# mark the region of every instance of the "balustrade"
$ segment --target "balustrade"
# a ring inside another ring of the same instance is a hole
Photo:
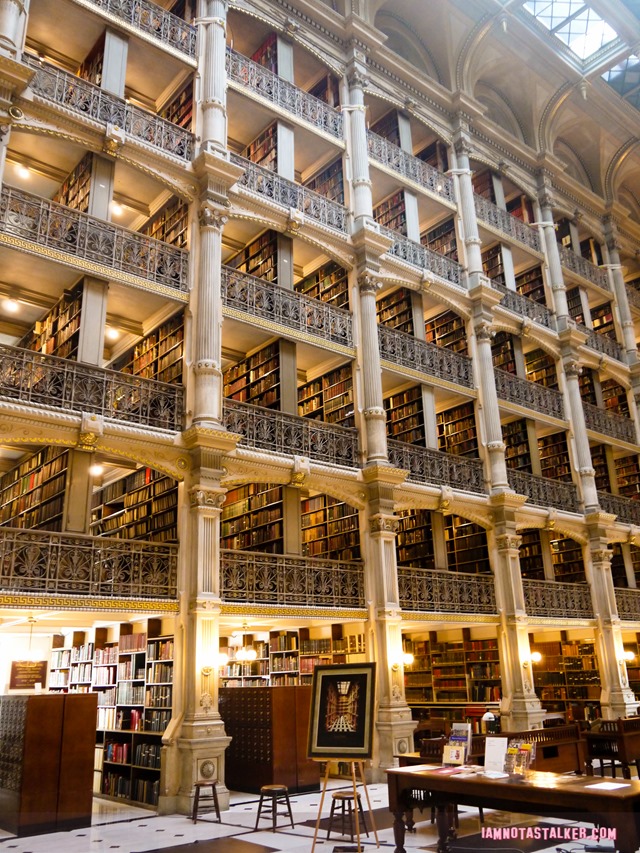
[[[522,580],[525,603],[525,609],[528,616],[572,618],[593,618],[594,614],[589,585],[585,584],[564,583],[553,581]]]
[[[445,256],[433,251],[418,243],[384,226],[379,226],[380,232],[386,236],[392,241],[392,245],[387,251],[387,255],[397,258],[417,268],[431,272],[449,283],[465,288],[463,281],[463,269],[461,265]]]
[[[619,521],[640,525],[640,502],[620,496],[598,491],[598,501],[602,510],[607,513],[615,514]]]
[[[165,44],[192,59],[196,58],[196,28],[174,14],[147,0],[88,0],[91,4],[153,36]]]
[[[326,303],[264,281],[257,277],[240,272],[228,266],[222,266],[222,297],[224,306],[252,316],[263,318],[296,330],[311,334],[333,343],[338,343],[348,347],[353,347],[352,328],[352,316],[349,312]]]
[[[602,409],[583,400],[583,407],[586,428],[601,434],[630,443],[636,443],[636,430],[634,422],[629,418],[607,409]]]
[[[438,571],[412,566],[410,567],[398,567],[399,602],[402,609],[409,611],[446,613],[478,613],[497,614],[497,609],[493,575],[470,575],[457,572]]]
[[[188,252],[157,240],[137,233],[46,199],[17,189],[4,186],[0,195],[0,233],[12,238],[19,238],[37,244],[39,253],[44,247],[97,264],[183,292],[188,290]]]
[[[567,247],[559,245],[560,259],[562,266],[594,284],[606,290],[610,290],[608,276],[606,270],[600,268]]]
[[[517,493],[526,496],[531,504],[545,507],[549,506],[570,512],[580,512],[580,506],[574,484],[541,477],[516,469],[508,469],[507,474],[510,487]]]
[[[555,390],[517,376],[501,369],[494,369],[494,373],[497,395],[500,400],[510,402],[552,417],[564,420],[564,404],[562,394]]]
[[[43,603],[51,600],[50,596],[96,596],[102,598],[150,598],[177,601],[177,571],[178,545],[63,533],[2,527],[0,531],[0,585],[4,592],[42,595]]]
[[[223,549],[221,553],[221,593],[223,602],[237,602],[301,607],[365,608],[363,563],[335,561],[314,558],[276,555]]]
[[[455,194],[453,180],[430,165],[402,149],[390,141],[369,130],[367,134],[368,149],[370,156],[376,161],[392,169],[404,177],[420,185],[431,192],[448,201],[455,203]]]
[[[618,342],[607,336],[596,332],[581,324],[576,323],[576,328],[587,336],[586,346],[621,362],[625,363],[625,357],[622,348]]]
[[[430,376],[449,381],[468,388],[474,388],[473,364],[470,358],[443,347],[420,340],[408,334],[379,323],[378,335],[381,358],[398,365],[422,372]]]
[[[508,288],[500,282],[492,280],[492,288],[498,291],[502,294],[501,307],[504,307],[511,311],[519,317],[525,317],[549,329],[555,330],[555,324],[554,317],[546,306],[522,295]]]
[[[409,471],[408,480],[440,486],[444,484],[451,487],[482,494],[486,494],[483,465],[480,460],[472,459],[389,439],[388,444],[388,454],[390,465]]]
[[[639,310],[640,310],[640,291],[632,284],[627,284],[626,289],[627,298],[630,305],[631,306]]]
[[[631,621],[635,622],[640,621],[640,590],[636,589],[629,589],[615,588],[615,598],[618,615],[621,620]]]
[[[540,236],[537,230],[484,197],[474,193],[474,201],[477,218],[481,221],[493,227],[536,252],[542,253]]]

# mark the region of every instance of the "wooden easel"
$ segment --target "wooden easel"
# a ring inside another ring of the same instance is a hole
[[[346,763],[350,765],[351,777],[353,788],[355,823],[358,853],[361,853],[360,828],[358,803],[356,767],[358,768],[362,785],[364,790],[373,833],[376,841],[376,846],[380,847],[376,826],[366,783],[364,772],[364,764],[363,760],[336,759],[342,763]],[[314,853],[317,838],[321,820],[323,806],[328,783],[330,763],[327,761],[318,813],[311,851],[311,853]]]

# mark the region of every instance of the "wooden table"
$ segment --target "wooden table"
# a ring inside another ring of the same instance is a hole
[[[395,853],[404,853],[405,824],[404,814],[417,806],[421,809],[435,807],[438,832],[438,853],[447,853],[449,840],[456,836],[450,816],[455,805],[466,805],[548,817],[564,817],[581,820],[613,829],[616,835],[615,846],[620,853],[634,853],[640,845],[640,780],[618,781],[621,786],[611,790],[599,786],[615,784],[615,780],[601,780],[586,776],[578,777],[552,773],[531,771],[525,779],[491,779],[479,772],[475,773],[467,771],[453,775],[441,775],[437,766],[423,765],[388,769],[389,807],[394,816]],[[548,847],[555,847],[558,839],[551,839]]]

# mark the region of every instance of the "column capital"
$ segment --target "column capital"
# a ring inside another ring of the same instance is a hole
[[[571,358],[564,363],[564,369],[565,373],[568,377],[572,377],[577,378],[582,375],[583,369],[578,360]]]
[[[201,228],[212,228],[221,231],[224,227],[228,220],[228,216],[214,203],[212,203],[209,199],[205,199],[201,204],[198,213],[199,224]]]
[[[370,273],[366,272],[358,276],[357,282],[360,292],[363,293],[375,294],[382,286],[382,282]]]
[[[488,341],[491,342],[495,335],[495,331],[489,321],[483,320],[474,326],[475,335],[478,340]]]
[[[226,490],[204,487],[201,485],[197,485],[190,490],[189,495],[190,504],[192,508],[203,508],[220,509],[224,503],[226,494]]]
[[[514,533],[506,533],[508,534],[503,534],[496,537],[496,544],[499,551],[503,551],[518,550],[522,542],[522,537]]]
[[[394,516],[387,516],[382,514],[378,514],[369,518],[369,529],[371,534],[386,533],[396,534],[398,531],[400,522],[398,518]]]

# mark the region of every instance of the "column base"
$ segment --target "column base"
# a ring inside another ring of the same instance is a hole
[[[220,809],[229,809],[229,792],[225,784],[225,751],[232,739],[226,735],[222,718],[196,718],[183,723],[180,737],[176,740],[175,768],[167,768],[168,783],[165,787],[170,793],[160,799],[162,806],[171,806],[174,812],[187,815],[191,813],[193,786],[195,781],[211,779],[218,779],[217,789]]]
[[[623,689],[619,691],[611,692],[608,698],[603,697],[600,704],[602,717],[605,719],[614,720],[618,718],[624,718],[636,715],[640,704],[632,690],[627,690]]]
[[[528,698],[522,697],[513,697],[511,701],[508,709],[501,709],[500,713],[501,717],[501,730],[506,732],[511,731],[524,731],[532,729],[542,728],[544,717],[547,715],[545,709],[541,707],[540,700],[536,697]]]
[[[406,705],[382,707],[378,709],[376,728],[378,736],[377,741],[377,755],[374,755],[374,760],[372,772],[373,782],[381,782],[386,780],[385,769],[399,765],[397,756],[412,752],[414,748],[413,734],[418,723],[412,718],[410,709]]]

